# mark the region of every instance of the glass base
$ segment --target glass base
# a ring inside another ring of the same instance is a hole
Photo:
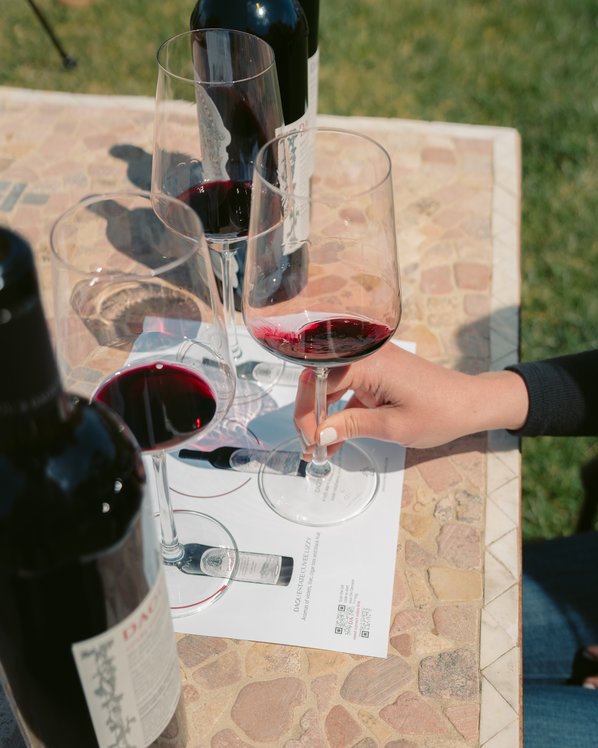
[[[258,400],[267,396],[280,379],[284,371],[285,363],[266,363],[249,360],[245,361],[241,358],[234,362],[236,367],[237,375],[237,380],[234,400],[234,404],[244,404]]]
[[[355,517],[362,513],[372,501],[378,489],[379,479],[377,469],[372,459],[362,448],[351,442],[346,442],[330,459],[331,470],[324,478],[310,477],[308,465],[301,461],[302,445],[299,439],[295,438],[280,445],[269,454],[259,473],[258,482],[262,496],[270,507],[283,518],[299,524],[314,526],[323,526],[339,524]]]
[[[173,618],[192,615],[217,601],[229,587],[233,580],[238,560],[237,546],[232,536],[222,524],[210,516],[192,510],[174,510],[177,535],[182,548],[181,558],[175,561],[167,561],[163,559],[171,612]],[[156,514],[156,521],[159,533],[159,518]]]

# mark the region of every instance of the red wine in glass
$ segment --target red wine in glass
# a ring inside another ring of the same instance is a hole
[[[251,195],[253,165],[257,152],[268,139],[256,117],[246,96],[232,86],[216,86],[208,89],[207,94],[216,107],[224,129],[230,140],[226,148],[226,163],[204,164],[204,168],[221,172],[218,179],[205,179],[179,194],[178,198],[192,207],[200,217],[208,239],[214,237],[240,238],[246,236],[248,230]],[[213,133],[208,132],[206,138]]]
[[[279,324],[266,323],[262,325],[256,318],[251,324],[251,333],[262,345],[289,362],[312,366],[331,366],[348,364],[371,354],[392,337],[394,330],[383,324],[364,318],[348,315],[331,317],[309,322],[300,327],[281,328]]]
[[[205,428],[211,420],[216,410],[215,395],[207,383],[198,373],[187,367],[161,361],[156,361],[122,369],[102,383],[92,398],[108,406],[121,417],[134,434],[142,450],[171,449]]]
[[[203,182],[197,184],[180,194],[178,198],[192,207],[199,216],[208,235],[225,235],[235,239],[246,236],[248,230],[251,198],[251,181],[241,181],[227,180],[225,181]]]

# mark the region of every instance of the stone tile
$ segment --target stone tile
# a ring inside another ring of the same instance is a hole
[[[491,543],[488,547],[488,551],[505,566],[515,579],[519,578],[520,568],[520,550],[521,546],[519,528],[514,528],[504,535]]]
[[[415,674],[408,663],[400,657],[391,655],[385,659],[370,659],[357,665],[346,677],[340,689],[340,695],[348,702],[361,705],[381,705],[390,701],[402,690],[415,679]]]
[[[300,737],[296,739],[292,739],[284,742],[283,748],[304,748],[308,746],[311,748],[328,748],[328,742],[325,735],[317,715],[314,710],[310,709],[302,715],[299,725]]]
[[[465,524],[456,523],[452,524],[445,524],[440,530],[438,538],[438,552],[440,557],[458,568],[464,568],[468,569],[480,567],[481,563],[481,534],[477,528]]]
[[[485,609],[492,617],[514,641],[518,641],[519,631],[519,590],[517,585],[513,585],[503,593],[486,604]]]
[[[517,583],[517,577],[502,564],[491,552],[487,551],[485,557],[484,600],[487,603],[496,598]]]
[[[507,632],[504,627],[496,621],[487,609],[483,609],[481,614],[480,649],[480,667],[483,669],[497,660],[507,652],[518,646],[518,631],[511,630]]]
[[[295,647],[287,647],[276,645],[259,643],[252,646],[248,651],[245,658],[245,667],[248,677],[262,677],[268,674],[278,673],[293,674],[300,673],[307,662],[307,657],[304,651]]]
[[[474,700],[478,697],[479,685],[479,673],[477,656],[472,649],[459,649],[423,658],[420,663],[419,672],[419,689],[422,695],[442,700],[456,699],[462,701]]]
[[[250,739],[259,742],[275,741],[283,737],[292,724],[294,707],[298,706],[304,703],[306,695],[306,688],[304,682],[296,678],[280,678],[270,681],[263,681],[250,683],[242,688],[232,706],[231,713],[232,720],[243,732]]]
[[[523,744],[520,725],[518,720],[514,720],[487,741],[480,746],[480,748],[516,748]]]
[[[480,616],[478,606],[471,604],[458,604],[456,605],[443,605],[436,607],[433,613],[433,619],[436,629],[441,636],[448,638],[454,642],[460,642],[472,645],[476,644],[479,628],[479,620]]]
[[[517,721],[517,714],[504,698],[500,694],[483,676],[482,681],[480,724],[480,745],[484,746],[489,740],[497,735],[508,726]]]
[[[519,526],[520,506],[519,480],[516,476],[513,480],[506,484],[504,484],[492,493],[492,499],[511,520],[515,526]]]
[[[438,600],[443,601],[463,601],[480,600],[482,596],[482,575],[477,571],[453,569],[441,567],[434,567],[429,570],[430,583]]]
[[[325,724],[325,728],[328,745],[332,748],[350,748],[362,734],[362,730],[360,726],[342,705],[337,705],[331,709],[326,717]]]
[[[512,466],[507,464],[497,452],[492,452],[488,457],[487,469],[488,473],[488,491],[492,494],[504,485],[506,485],[516,477],[516,473],[513,472]]]
[[[315,694],[318,710],[322,712],[329,708],[336,694],[336,687],[338,679],[336,675],[332,674],[316,677],[311,683],[311,691]]]
[[[451,706],[447,707],[446,712],[447,717],[462,736],[469,741],[475,741],[478,735],[479,721],[479,713],[480,711],[479,704],[466,704]]]
[[[185,635],[177,643],[177,647],[180,658],[185,666],[191,668],[216,655],[219,655],[226,651],[228,647],[226,640],[210,637],[198,637],[190,635]]]
[[[444,459],[439,459],[420,464],[418,469],[427,485],[436,493],[441,493],[457,485],[461,482],[461,477],[449,461]]]
[[[217,689],[237,683],[241,681],[242,672],[238,653],[233,651],[225,653],[213,662],[199,667],[193,673],[193,680],[202,688]]]
[[[412,693],[405,693],[398,697],[394,704],[384,707],[380,712],[380,716],[396,730],[397,734],[404,735],[434,736],[443,735],[449,732],[451,728],[449,723],[441,712],[433,707],[430,702]]]
[[[519,684],[521,673],[521,652],[519,648],[512,648],[500,657],[483,669],[484,676],[510,705],[516,713],[519,713],[520,707],[520,693]]]

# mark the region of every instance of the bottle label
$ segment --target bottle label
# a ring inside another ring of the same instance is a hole
[[[227,148],[231,141],[230,132],[226,129],[219,111],[207,92],[200,84],[195,86],[197,113],[202,154],[201,164],[203,171],[203,181],[224,181],[228,179],[227,170],[228,155]]]
[[[136,610],[114,627],[95,637],[73,644],[72,650],[98,743],[100,748],[146,748],[163,732],[175,712],[180,694],[180,674],[163,568],[160,568],[155,583],[148,594]]]
[[[305,132],[309,125],[309,108],[301,119],[276,131],[277,136],[295,132],[295,137],[288,138],[280,144],[278,158],[280,164],[284,164],[286,168],[279,170],[280,188],[288,194],[287,203],[283,206],[284,214],[283,255],[288,255],[303,246],[309,237],[310,219],[310,208],[309,199],[311,174],[313,170],[313,135]]]
[[[308,60],[308,100],[309,122],[309,127],[315,127],[318,107],[319,83],[319,67],[320,53],[318,48],[314,54]]]
[[[203,573],[208,576],[230,576],[234,570],[235,555],[238,555],[238,565],[233,577],[236,581],[240,581],[267,584],[276,584],[280,575],[281,567],[281,557],[276,555],[245,552],[240,551],[236,553],[233,549],[219,548],[210,548],[202,555],[200,566]]]
[[[279,473],[285,475],[297,475],[301,461],[300,455],[296,453],[279,450],[271,454],[264,450],[256,450],[243,448],[239,448],[230,456],[229,463],[231,468],[237,470],[244,472],[258,473],[267,458],[268,464],[268,472]]]

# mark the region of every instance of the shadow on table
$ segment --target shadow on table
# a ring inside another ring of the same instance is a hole
[[[147,191],[151,190],[152,164],[152,154],[135,145],[124,143],[111,146],[109,154],[113,157],[124,161],[127,165],[127,178],[136,188]],[[202,165],[198,162],[194,162],[194,164],[179,174],[173,170],[170,180],[166,180],[166,186],[170,195],[179,195],[194,184],[203,181]],[[174,151],[162,154],[170,164],[185,163],[189,158],[188,154]]]
[[[139,189],[144,190],[150,190],[151,184],[152,160],[152,155],[141,148],[130,144],[117,144],[111,147],[109,151],[110,155],[127,163],[127,177],[132,184]]]

